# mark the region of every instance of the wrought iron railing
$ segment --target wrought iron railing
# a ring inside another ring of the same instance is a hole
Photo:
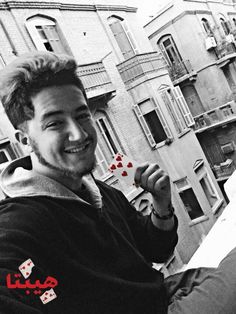
[[[169,74],[172,80],[173,81],[178,79],[186,75],[187,74],[191,73],[193,70],[191,64],[189,60],[181,61],[180,60],[174,62],[170,65],[167,66]]]

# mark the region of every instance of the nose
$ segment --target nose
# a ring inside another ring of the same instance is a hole
[[[88,134],[84,129],[77,121],[71,120],[69,123],[68,128],[68,132],[69,136],[68,137],[69,141],[81,141],[85,140],[88,136]]]

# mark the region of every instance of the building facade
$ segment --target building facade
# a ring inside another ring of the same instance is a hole
[[[179,220],[179,243],[172,257],[162,268],[165,273],[172,273],[186,264],[225,207],[225,200],[193,129],[195,122],[179,86],[174,86],[171,80],[164,60],[160,53],[153,50],[152,46],[137,19],[136,8],[127,5],[128,1],[109,1],[102,0],[85,5],[82,1],[54,1],[0,1],[0,30],[1,42],[0,53],[3,66],[20,54],[36,50],[45,50],[74,55],[79,65],[78,72],[85,86],[91,111],[93,115],[98,135],[98,146],[96,151],[97,165],[93,175],[109,184],[122,190],[133,205],[144,214],[150,211],[151,196],[140,188],[131,187],[116,178],[107,170],[116,152],[121,152],[140,163],[146,161],[157,163],[169,173],[171,179],[173,204]],[[2,111],[0,127],[4,138],[13,137],[13,130],[3,133],[7,130],[1,121],[7,121]],[[6,153],[2,163],[13,158]],[[13,139],[10,146],[18,148]],[[5,148],[0,145],[0,154]]]
[[[234,1],[228,0],[199,1],[185,0],[174,0],[164,7],[150,22],[145,25],[145,30],[154,49],[162,52],[167,63],[170,75],[174,85],[179,86],[187,102],[189,108],[195,120],[194,131],[204,151],[216,178],[224,194],[223,185],[235,169],[236,161],[235,145],[236,141],[236,67],[236,9]]]

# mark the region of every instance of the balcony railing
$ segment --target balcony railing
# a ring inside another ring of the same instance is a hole
[[[232,101],[206,112],[194,117],[195,122],[194,129],[196,133],[199,133],[204,131],[210,128],[213,128],[224,123],[229,122],[233,120],[236,120],[236,102]]]
[[[170,76],[172,80],[173,81],[174,81],[183,77],[188,74],[189,74],[194,71],[193,70],[191,64],[189,60],[184,60],[186,61],[180,61],[174,62],[170,65],[168,65],[168,71]]]
[[[222,42],[217,44],[216,51],[217,55],[219,59],[223,58],[229,55],[235,54],[236,52],[236,47],[234,43],[230,42],[222,41]]]
[[[96,62],[94,63],[86,64],[78,66],[78,74],[82,81],[84,85],[86,92],[88,98],[90,99],[96,97],[114,92],[115,90],[114,86],[113,86],[109,77],[104,67],[102,62]]]
[[[166,68],[166,64],[164,60],[163,59],[162,55],[156,52],[149,52],[151,53],[138,54],[117,65],[117,68],[121,76],[123,81],[125,84],[129,84],[142,77],[156,72],[160,70],[160,69],[164,69]]]
[[[233,161],[234,160],[228,159],[226,161],[221,163],[218,165],[214,165],[212,169],[217,179],[221,179],[228,178],[230,176],[231,176],[235,169],[235,165]]]

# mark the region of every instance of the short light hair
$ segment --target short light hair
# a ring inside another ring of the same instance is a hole
[[[77,86],[82,92],[87,102],[87,99],[84,87],[77,73],[77,63],[73,57],[66,55],[59,55],[49,52],[33,52],[21,56],[5,67],[0,73],[0,98],[7,115],[14,128],[24,128],[26,120],[31,120],[34,116],[34,107],[30,98],[45,87],[66,85],[71,84]]]

